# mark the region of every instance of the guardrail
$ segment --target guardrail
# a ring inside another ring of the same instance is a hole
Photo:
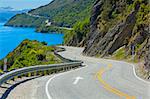
[[[60,71],[66,70],[65,71],[69,69],[76,68],[82,65],[82,63],[80,62],[73,62],[71,63],[64,63],[60,64],[48,65],[42,65],[27,67],[11,71],[0,76],[0,85],[1,85],[7,81],[7,80],[11,80],[13,78],[17,76],[21,76],[21,75],[33,72],[49,70],[52,72],[50,73]]]
[[[77,62],[74,60],[68,59],[63,57],[59,54],[57,53],[60,52],[66,51],[66,49],[61,47],[58,47],[60,48],[55,51],[54,50],[54,54],[62,60],[62,61],[67,62]]]
[[[67,59],[58,54],[57,52],[66,51],[64,50],[66,49],[62,48],[54,52],[55,56],[56,55],[64,61],[65,63],[58,64],[44,65],[40,65],[27,67],[11,71],[4,74],[0,76],[0,86],[4,83],[8,81],[9,80],[13,79],[14,77],[18,77],[24,75],[24,74],[33,73],[42,72],[47,71],[47,72],[52,74],[52,73],[56,72],[55,73],[57,72],[64,71],[80,67],[80,65],[81,67],[83,62],[81,61],[79,61]]]

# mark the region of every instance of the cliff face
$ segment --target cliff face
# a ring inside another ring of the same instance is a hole
[[[90,23],[89,18],[85,19],[84,21],[76,23],[74,26],[72,31],[68,31],[68,33],[65,33],[65,38],[64,36],[65,40],[64,41],[66,45],[73,46],[77,46],[81,47],[85,46],[86,38],[87,34],[90,32],[90,28],[88,27],[90,27]]]
[[[93,7],[90,22],[90,31],[86,37],[84,41],[85,45],[85,48],[83,52],[84,55],[93,56],[107,57],[111,57],[117,59],[125,59],[129,61],[133,60],[134,59],[135,62],[140,62],[143,64],[144,61],[144,65],[140,65],[137,69],[137,73],[146,79],[149,79],[150,77],[150,37],[149,39],[150,34],[150,30],[149,26],[150,22],[149,17],[150,19],[150,6],[147,0],[102,0],[97,0]],[[133,54],[134,54],[134,58],[133,59]]]
[[[149,37],[148,43],[146,47],[147,47],[145,60],[145,69],[149,71],[150,71],[150,39]]]
[[[90,35],[96,35],[97,36],[90,36],[88,41],[87,42],[87,46],[85,50],[84,49],[85,54],[92,56],[94,56],[98,54],[101,54],[103,56],[110,54],[111,54],[124,45],[126,44],[124,43],[126,39],[126,38],[131,37],[133,28],[135,24],[135,19],[136,11],[133,11],[127,18],[125,21],[126,22],[122,22],[118,24],[111,29],[104,35],[100,33],[98,33],[96,32],[100,32],[97,30],[95,33],[97,34],[93,34],[94,33],[93,32],[92,31]],[[97,38],[98,37],[100,38]]]
[[[135,53],[139,53],[139,50],[143,51],[142,47],[143,48],[146,41],[149,30],[147,29],[149,24],[148,20],[149,14],[149,10],[148,1],[146,0],[101,0],[97,0],[93,7],[90,25],[90,32],[87,37],[86,40],[86,44],[85,49],[83,53],[86,55],[93,56],[98,56],[96,55],[103,57],[107,56],[112,55],[119,49],[123,47],[127,48],[125,49],[128,56],[131,52],[131,46],[135,46],[136,48]]]

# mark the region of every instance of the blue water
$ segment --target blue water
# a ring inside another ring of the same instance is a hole
[[[15,49],[22,41],[26,39],[35,40],[42,41],[40,42],[44,41],[48,43],[48,45],[53,45],[62,44],[63,42],[63,34],[47,34],[37,33],[36,34],[35,29],[31,28],[23,28],[7,27],[2,25],[5,23],[0,23],[0,59],[4,58],[7,54]]]

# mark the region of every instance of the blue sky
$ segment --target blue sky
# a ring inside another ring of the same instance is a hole
[[[8,7],[9,6],[15,9],[30,9],[39,7],[39,6],[47,4],[51,2],[53,0],[0,0],[0,7]]]

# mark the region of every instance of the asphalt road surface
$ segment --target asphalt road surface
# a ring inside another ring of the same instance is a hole
[[[65,47],[67,51],[59,53],[62,55],[67,58],[79,60],[82,60],[86,66],[85,67],[74,70],[67,72],[49,76],[47,76],[35,79],[22,84],[18,86],[9,94],[8,99],[150,99],[150,83],[144,81],[137,78],[134,72],[133,67],[133,66],[127,63],[123,62],[117,62],[117,61],[101,59],[83,56],[81,53],[83,49],[81,48],[69,47]]]

